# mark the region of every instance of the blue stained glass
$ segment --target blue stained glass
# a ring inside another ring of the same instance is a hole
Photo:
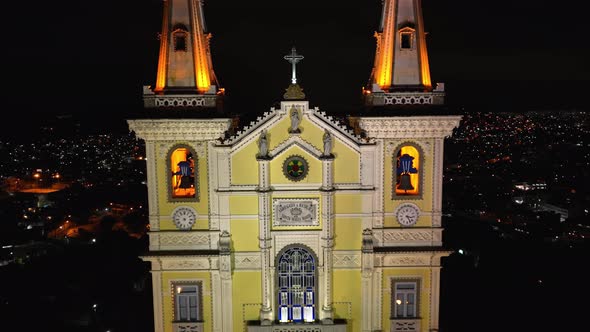
[[[315,261],[314,257],[310,252],[303,248],[297,247],[292,247],[283,252],[278,259],[278,300],[279,308],[278,313],[280,322],[307,322],[315,320]]]

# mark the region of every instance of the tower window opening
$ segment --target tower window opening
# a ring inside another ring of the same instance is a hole
[[[187,50],[187,33],[184,31],[176,31],[173,36],[174,42],[174,51],[181,51],[186,52]]]
[[[396,149],[396,153],[393,159],[394,165],[394,182],[393,199],[410,196],[421,196],[422,185],[421,180],[422,172],[421,167],[423,163],[421,149],[413,143],[408,142],[403,144]]]
[[[400,43],[401,47],[401,49],[412,49],[412,41],[413,33],[408,31],[405,31],[400,33],[401,39]]]
[[[171,195],[169,196],[173,199],[184,198],[194,198],[196,197],[198,181],[194,180],[197,178],[197,157],[193,150],[187,146],[176,146],[169,154],[169,162],[170,178],[169,182]]]

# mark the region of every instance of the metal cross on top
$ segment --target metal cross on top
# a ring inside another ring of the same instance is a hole
[[[293,47],[290,54],[285,56],[284,57],[285,60],[289,61],[292,65],[292,84],[296,84],[297,83],[296,72],[296,64],[304,58],[302,55],[297,55],[295,47]]]

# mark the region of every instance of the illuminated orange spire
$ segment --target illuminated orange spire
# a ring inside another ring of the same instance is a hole
[[[212,67],[209,40],[211,36],[206,30],[203,8],[203,0],[164,0],[162,27],[156,82],[155,87],[151,93],[157,95],[213,95],[224,92],[222,88],[218,90],[218,83]],[[183,106],[184,101],[171,102],[164,106],[177,106],[178,102]],[[150,96],[150,91],[144,91],[148,99],[155,97]],[[187,106],[194,106],[193,101]]]
[[[371,77],[369,90],[374,91],[376,87],[384,91],[419,91],[423,92],[432,91],[431,81],[422,15],[421,0],[383,0],[383,8],[380,29],[375,35],[377,42],[377,47],[374,67]]]

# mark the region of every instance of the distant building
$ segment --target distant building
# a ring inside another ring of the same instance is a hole
[[[155,332],[201,331],[437,331],[439,327],[439,305],[441,259],[451,253],[442,248],[442,185],[444,140],[459,123],[462,117],[442,112],[443,85],[431,86],[420,0],[384,1],[382,22],[377,37],[377,54],[371,80],[364,90],[365,108],[344,123],[310,105],[297,81],[296,64],[304,59],[294,48],[284,58],[292,64],[291,79],[279,107],[263,113],[252,124],[236,129],[233,116],[222,107],[224,93],[214,76],[201,0],[165,1],[156,86],[144,88],[145,115],[128,121],[130,130],[145,141],[150,228],[149,251],[141,258],[151,263]]]

